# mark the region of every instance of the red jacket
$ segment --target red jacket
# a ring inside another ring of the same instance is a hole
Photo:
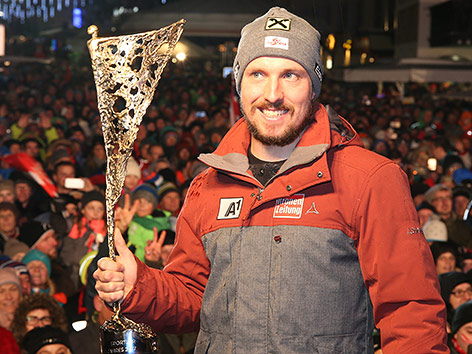
[[[204,155],[199,158],[211,167],[193,180],[177,224],[176,245],[164,271],[149,269],[139,262],[137,283],[122,305],[123,312],[136,321],[149,323],[159,331],[172,332],[201,330],[195,353],[266,353],[312,352],[324,348],[326,352],[353,353],[370,353],[370,338],[373,322],[381,329],[383,353],[447,353],[445,323],[445,311],[430,250],[424,238],[410,194],[407,179],[400,167],[389,160],[363,148],[360,139],[349,124],[319,104],[315,114],[316,122],[307,129],[289,158],[265,187],[248,172],[247,154],[250,138],[245,121],[241,120],[230,130],[213,154]]]

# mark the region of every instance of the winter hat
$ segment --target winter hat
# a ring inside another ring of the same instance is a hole
[[[461,304],[455,311],[451,326],[452,335],[453,334],[454,334],[464,325],[470,322],[472,322],[472,301],[468,301],[468,302]]]
[[[457,197],[458,196],[463,196],[467,198],[468,199],[470,199],[472,195],[471,192],[471,190],[467,187],[463,185],[459,185],[459,186],[454,187],[452,191],[453,191],[453,198]]]
[[[34,328],[34,329],[26,333],[25,337],[23,339],[23,348],[26,349],[28,354],[35,354],[43,347],[50,344],[62,344],[71,349],[71,346],[67,336],[63,331],[58,328],[53,327],[48,325],[48,326]]]
[[[143,198],[147,200],[153,204],[153,206],[154,210],[157,206],[158,202],[158,195],[156,189],[152,185],[145,183],[144,183],[135,188],[132,195],[132,204],[136,200],[140,198]]]
[[[459,168],[453,172],[453,177],[454,181],[457,185],[462,183],[463,181],[468,180],[472,180],[472,173],[469,169],[465,168]]]
[[[9,284],[13,284],[17,285],[21,292],[21,287],[19,278],[16,271],[14,269],[10,268],[2,268],[4,269],[0,269],[0,286],[2,285]]]
[[[178,132],[176,128],[172,126],[165,126],[160,133],[160,140],[163,145],[167,145],[167,143],[168,139],[172,136],[174,136],[178,143],[179,139],[179,135]]]
[[[38,250],[34,249],[30,251],[23,257],[22,262],[26,265],[32,261],[37,260],[41,261],[42,262],[46,265],[48,272],[48,277],[50,277],[51,273],[51,263],[49,257],[44,253]]]
[[[432,244],[430,248],[434,259],[435,264],[437,260],[442,254],[449,252],[453,254],[455,257],[457,261],[458,257],[458,253],[457,246],[454,244],[450,242],[436,242]]]
[[[5,245],[4,254],[11,258],[14,258],[17,254],[22,253],[26,254],[29,250],[29,247],[24,243],[14,238],[9,240],[5,243]]]
[[[23,242],[31,248],[33,248],[38,241],[43,237],[49,233],[54,231],[50,225],[48,224],[33,220],[23,223],[20,228],[20,233],[18,237],[18,240]]]
[[[131,175],[136,176],[139,178],[137,179],[141,179],[141,170],[137,161],[132,157],[130,157],[130,158],[127,165],[127,175]]]
[[[14,269],[16,272],[18,276],[22,274],[26,274],[29,275],[29,271],[24,263],[15,261],[11,259],[6,255],[2,255],[1,257],[0,255],[0,269]]]
[[[98,201],[104,205],[105,205],[105,198],[103,194],[103,193],[100,192],[95,190],[93,190],[83,194],[81,201],[82,208],[84,208],[89,202],[94,201]]]
[[[429,203],[425,201],[424,201],[418,205],[416,209],[418,211],[422,210],[423,209],[428,209],[432,211],[434,212],[432,213],[436,213],[436,210],[434,206]]]
[[[161,201],[164,197],[166,195],[171,192],[177,192],[180,196],[180,192],[176,185],[170,182],[164,182],[159,188],[157,192],[158,193],[159,201]]]
[[[241,90],[241,81],[245,70],[248,64],[256,58],[266,56],[287,58],[295,61],[304,67],[311,79],[313,90],[316,98],[320,93],[322,82],[323,68],[320,56],[320,33],[305,20],[280,7],[273,7],[265,14],[245,26],[242,30],[237,52],[233,66],[233,71],[235,79],[237,92],[240,96]]]
[[[462,272],[452,271],[453,272],[444,273],[439,275],[439,280],[441,291],[441,296],[446,304],[449,303],[449,298],[454,288],[458,285],[464,283],[471,283],[468,277]]]
[[[428,220],[423,227],[423,231],[427,242],[445,242],[448,240],[448,236],[446,224],[442,221],[438,215],[432,214]]]

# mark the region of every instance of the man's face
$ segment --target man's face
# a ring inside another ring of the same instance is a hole
[[[312,122],[312,100],[314,96],[312,89],[311,80],[308,74],[302,66],[293,60],[275,57],[259,57],[250,62],[244,72],[241,83],[241,105],[252,136],[265,145],[285,146],[295,141],[300,134]]]
[[[75,176],[75,172],[74,167],[73,167],[69,165],[61,165],[63,166],[59,166],[56,173],[53,177],[58,187],[64,188],[65,179],[68,178],[74,178]]]
[[[23,183],[21,182],[15,184],[15,191],[18,201],[22,203],[27,201],[31,196],[32,194],[32,190],[31,186],[27,183]]]
[[[467,352],[468,347],[472,342],[472,321],[468,323],[459,328],[459,330],[453,335],[456,340],[460,348],[465,352]]]
[[[30,141],[25,144],[25,149],[24,147],[25,153],[26,153],[31,156],[36,158],[37,157],[39,156],[40,148],[38,143],[34,141]]]
[[[46,235],[42,235],[40,239],[34,248],[44,253],[50,257],[50,258],[55,259],[57,256],[57,252],[58,242],[56,238],[55,232],[53,230],[49,230]]]
[[[449,217],[452,211],[452,195],[451,191],[445,190],[441,190],[436,192],[434,197],[432,200],[432,204],[435,208],[439,216],[440,215],[443,219]]]
[[[468,301],[472,298],[472,286],[468,283],[463,283],[456,286],[451,293],[449,298],[449,302],[454,310],[462,304]]]

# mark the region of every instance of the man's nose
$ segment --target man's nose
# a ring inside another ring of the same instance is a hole
[[[269,77],[266,83],[264,90],[264,96],[265,100],[273,104],[279,103],[283,101],[283,90],[278,78]]]

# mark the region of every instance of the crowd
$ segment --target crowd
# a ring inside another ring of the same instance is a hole
[[[0,78],[0,256],[0,346],[5,353],[36,353],[45,339],[74,353],[99,353],[98,327],[112,314],[96,294],[92,275],[98,258],[107,255],[104,191],[106,160],[96,96],[90,68],[30,64],[5,68]],[[366,84],[345,84],[328,81],[323,87],[319,101],[330,106],[354,126],[366,147],[397,162],[407,174],[425,237],[430,243],[441,287],[441,294],[447,306],[451,349],[459,353],[466,352],[472,336],[466,329],[472,318],[472,253],[472,218],[468,219],[469,203],[472,198],[472,106],[470,102],[432,99],[433,92],[444,90],[446,86],[409,84],[407,94],[411,98],[407,103],[392,90],[376,95],[376,87]],[[207,167],[196,158],[199,154],[213,151],[233,122],[231,102],[231,78],[222,79],[217,71],[171,64],[164,72],[154,99],[141,124],[127,171],[122,196],[116,208],[116,223],[136,256],[150,266],[160,268],[165,266],[175,238],[175,221],[192,179]],[[161,353],[192,352],[196,333],[178,335],[160,334]],[[54,185],[55,195],[37,177],[37,167],[24,161],[37,161]]]

